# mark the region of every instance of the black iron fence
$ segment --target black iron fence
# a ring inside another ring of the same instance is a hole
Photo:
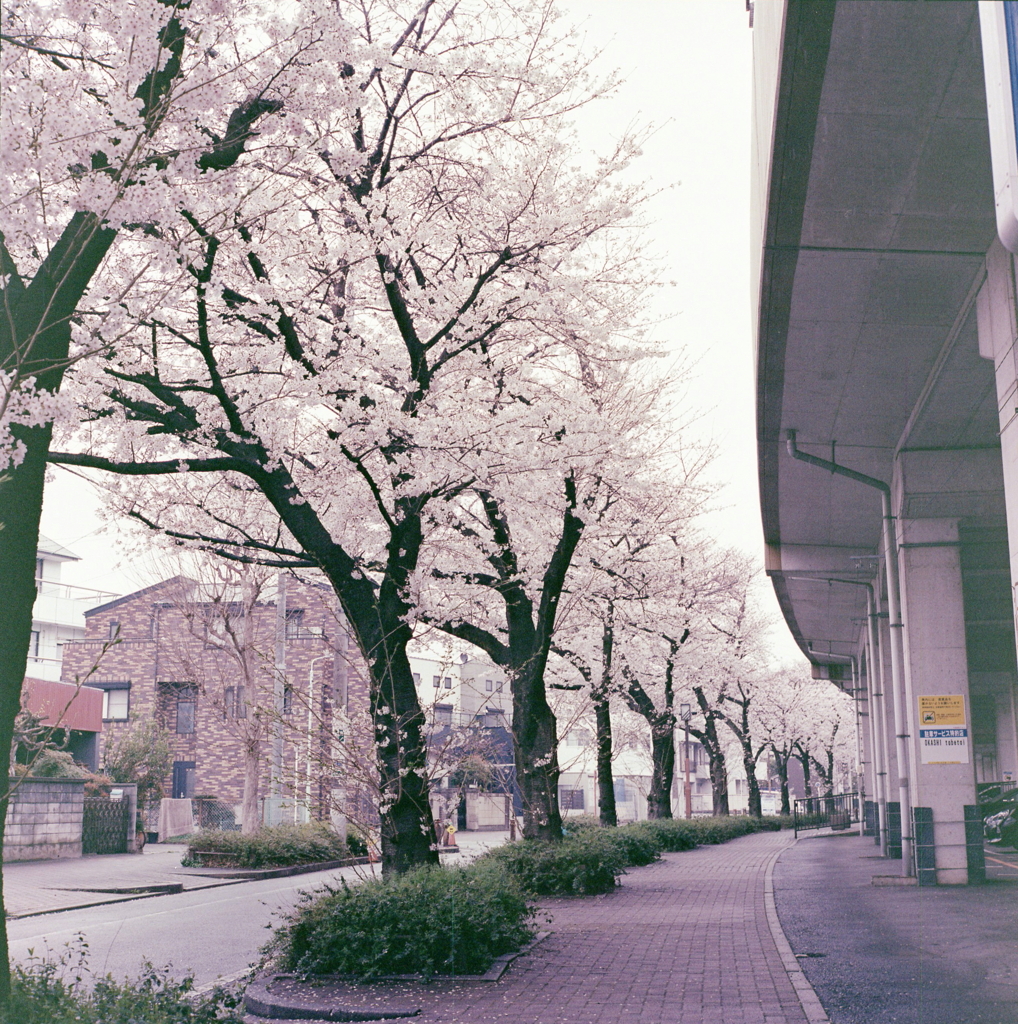
[[[133,824],[130,820],[131,805],[125,797],[115,799],[105,796],[89,796],[84,799],[82,826],[82,854],[115,854],[128,852],[129,835],[133,835]]]
[[[836,830],[843,830],[860,821],[861,803],[858,793],[853,792],[824,796],[795,799],[793,811],[793,823],[796,833],[810,829],[829,828]]]

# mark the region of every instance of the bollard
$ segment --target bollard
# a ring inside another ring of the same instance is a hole
[[[887,834],[887,856],[891,859],[902,859],[902,837],[900,803],[888,801],[886,805]]]
[[[873,836],[877,834],[878,830],[878,807],[876,802],[868,800],[864,801],[863,814],[863,827],[862,834],[865,836]]]
[[[920,886],[933,886],[937,884],[934,838],[934,825],[932,808],[924,807],[913,807],[914,842],[917,880]]]
[[[968,884],[982,884],[986,879],[984,848],[984,836],[983,809],[977,805],[964,805],[964,813],[967,867],[968,871]]]

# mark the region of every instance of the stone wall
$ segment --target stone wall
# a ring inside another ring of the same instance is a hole
[[[84,781],[69,779],[27,779],[10,779],[9,786],[15,787],[8,808],[3,849],[3,862],[80,857],[82,853],[82,826]]]

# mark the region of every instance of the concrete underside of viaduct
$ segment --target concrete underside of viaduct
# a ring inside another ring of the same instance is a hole
[[[963,809],[977,803],[977,785],[1018,778],[1014,590],[1018,577],[1018,377],[1014,259],[996,239],[979,10],[972,0],[916,4],[839,0],[835,3],[790,0],[756,5],[755,254],[759,261],[757,308],[758,450],[767,568],[789,627],[818,674],[834,678],[858,696],[867,796],[932,809],[936,880],[942,884],[967,881]],[[895,616],[884,559],[880,489],[788,454],[789,430],[799,451],[872,478],[888,488],[901,623],[898,665],[893,664]],[[964,743],[941,762],[920,734],[931,698],[962,697]]]

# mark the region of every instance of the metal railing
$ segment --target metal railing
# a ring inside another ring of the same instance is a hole
[[[843,830],[860,821],[861,801],[858,793],[854,792],[824,796],[795,799],[793,810],[793,824],[795,832],[829,827],[833,830]]]

